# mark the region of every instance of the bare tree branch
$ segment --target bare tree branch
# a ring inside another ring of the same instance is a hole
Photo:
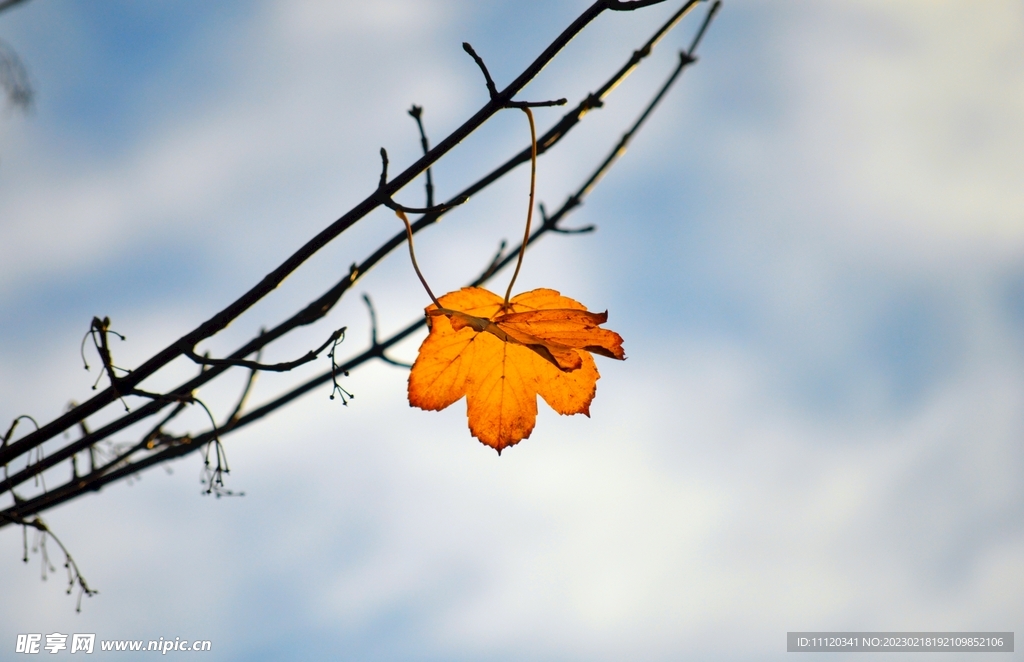
[[[108,394],[145,397],[149,401],[92,432],[83,424],[90,412],[81,404],[39,430],[10,443],[14,425],[0,445],[0,461],[5,467],[4,489],[15,502],[1,514],[0,527],[17,519],[28,517],[67,500],[158,464],[204,448],[217,451],[217,466],[209,476],[214,493],[222,487],[222,474],[228,473],[220,438],[256,421],[329,380],[341,391],[343,403],[350,394],[338,385],[337,377],[373,359],[403,366],[385,353],[424,325],[422,316],[385,340],[379,342],[376,313],[368,297],[364,297],[371,317],[371,345],[367,350],[341,364],[334,360],[340,333],[316,350],[293,362],[267,365],[260,363],[258,352],[293,329],[321,319],[359,278],[404,241],[405,233],[399,233],[349,270],[349,274],[314,301],[280,324],[259,334],[222,360],[197,356],[194,345],[178,346],[189,334],[131,372],[117,376],[107,341],[111,322],[94,318],[90,333],[113,385],[90,402],[99,403]],[[204,433],[175,435],[165,432],[163,427],[191,404],[203,405],[192,393],[233,366],[249,368],[249,378],[238,404],[220,429],[210,411],[211,428]],[[624,150],[642,124],[686,66],[694,62],[693,52],[719,5],[715,2],[688,51],[681,52],[677,66],[636,121],[601,164],[553,215],[541,207],[543,223],[527,238],[527,247],[545,234],[591,231],[592,227],[571,229],[560,227],[562,218],[578,205]],[[625,64],[595,92],[588,95],[538,140],[538,154],[554,146],[592,109],[599,108],[609,93],[624,79],[698,0],[688,0]],[[311,360],[333,342],[330,353],[332,369],[246,413],[245,406],[258,370],[288,370]],[[407,209],[389,199],[401,186],[399,180],[410,181],[443,154],[442,146],[475,120],[471,119],[432,150],[428,146],[419,111],[414,115],[426,155],[388,184],[386,154],[382,149],[382,178],[376,192],[330,227],[336,227],[369,203]],[[641,3],[611,3],[601,0],[584,13],[520,76],[477,114],[489,116],[502,108],[517,107],[511,98],[562,45],[602,9],[638,9]],[[204,366],[196,377],[165,393],[155,393],[139,388],[141,370],[171,349]],[[89,450],[91,471],[81,476],[74,467],[73,480],[27,499],[18,498],[13,489],[63,461],[74,462],[76,453]],[[529,158],[529,146],[445,203],[434,205],[429,190],[426,211],[412,226],[414,233],[434,223],[455,204],[493,183]],[[173,405],[170,411],[136,443],[115,445],[119,449],[100,464],[94,454],[98,443],[136,423]],[[7,477],[7,463],[57,435],[68,420],[81,426],[81,436],[44,456],[41,452],[20,471]],[[514,259],[521,247],[506,253],[504,243],[473,285],[481,284]],[[258,286],[217,315],[225,314],[257,290]],[[214,317],[191,334],[207,332]],[[256,361],[245,359],[256,353]]]
[[[665,0],[653,0],[649,2],[622,3],[609,0],[597,0],[565,29],[517,78],[454,131],[385,186],[381,186],[353,208],[307,242],[247,292],[216,314],[143,363],[122,379],[120,387],[111,386],[79,406],[74,415],[68,413],[43,426],[40,431],[24,437],[0,452],[0,463],[7,463],[12,458],[44,440],[62,432],[77,423],[80,417],[88,417],[120,397],[119,388],[127,390],[135,387],[142,381],[203,340],[217,333],[282,283],[284,279],[329,242],[391,197],[499,111],[531,80],[587,25],[606,9],[634,9]],[[691,0],[688,5],[695,4],[697,0]]]
[[[215,426],[207,431],[193,436],[164,438],[162,443],[152,448],[153,452],[134,461],[107,464],[81,478],[74,484],[68,483],[48,492],[18,503],[3,512],[12,516],[25,517],[73,498],[89,490],[98,490],[104,485],[132,475],[149,467],[178,458],[215,443],[218,454],[223,451],[218,442],[221,437],[248,426],[299,397],[374,359],[379,359],[394,364],[401,364],[386,356],[387,350],[425,326],[424,318],[420,317],[383,341],[378,340],[376,314],[368,297],[364,296],[371,318],[371,347],[340,365],[332,365],[332,370],[315,377],[262,405],[240,416],[240,406],[230,419],[230,423],[219,430]],[[700,38],[717,9],[717,2],[708,13],[689,51],[681,52],[676,66],[639,116],[605,158],[553,214],[542,214],[543,223],[528,237],[527,247],[548,233],[589,231],[590,227],[567,231],[559,226],[565,216],[578,206],[615,161],[623,154],[628,144],[686,67],[696,61],[692,54]],[[481,285],[516,258],[521,246],[506,253],[504,243],[486,268],[471,284]],[[354,281],[346,279],[345,289]],[[5,523],[0,517],[0,527]]]

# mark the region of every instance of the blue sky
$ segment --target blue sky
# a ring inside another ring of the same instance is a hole
[[[590,420],[542,411],[533,436],[499,457],[469,436],[462,403],[436,415],[407,407],[404,371],[384,364],[362,367],[344,382],[358,397],[346,408],[319,391],[225,442],[239,499],[202,498],[197,456],[80,498],[45,515],[100,593],[77,614],[57,575],[40,583],[37,557],[22,565],[20,531],[0,530],[0,647],[24,632],[95,632],[100,639],[210,638],[215,660],[339,659],[782,659],[786,630],[1018,630],[1024,615],[1024,211],[1024,10],[1016,3],[727,2],[701,47],[700,55],[624,156],[567,224],[599,226],[593,235],[548,237],[528,254],[517,288],[552,287],[601,311],[626,340],[627,362],[604,361]],[[420,146],[407,107],[420,103],[435,143],[483,104],[486,90],[460,42],[472,42],[500,85],[519,72],[587,2],[379,2],[139,3],[30,1],[0,16],[0,37],[22,57],[38,95],[31,114],[0,113],[0,419],[27,413],[44,420],[92,392],[77,351],[92,314],[109,315],[129,340],[116,347],[118,361],[133,366],[227,304],[375,186],[381,145],[399,168],[415,160]],[[500,240],[520,234],[528,175],[521,169],[416,239],[420,262],[435,291],[457,288],[484,267]],[[693,17],[539,166],[538,196],[550,209],[560,204],[628,125],[696,29]],[[603,15],[525,90],[526,98],[582,97],[619,66],[674,7],[667,4],[630,15]],[[393,216],[378,210],[337,240],[205,348],[218,355],[309,301],[399,227]],[[384,333],[405,326],[427,302],[404,253],[395,252],[320,324],[284,340],[268,360],[298,357],[338,326],[348,325],[347,355],[366,346],[368,321],[358,293],[372,294]],[[434,169],[440,197],[448,196],[523,145],[528,132],[520,112],[493,118]],[[321,367],[300,374],[260,378],[256,403]],[[241,377],[202,393],[218,412],[230,406]],[[154,385],[175,383],[192,368],[173,363]],[[178,432],[204,427],[197,415],[181,419]],[[398,198],[419,205],[419,181]],[[419,336],[393,352],[411,360]],[[542,131],[561,113],[537,111]]]

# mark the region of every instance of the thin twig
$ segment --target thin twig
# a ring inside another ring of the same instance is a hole
[[[468,42],[463,42],[462,47],[472,58],[478,66],[485,78],[485,84],[492,100],[496,100],[499,96],[494,82],[483,60]]]
[[[580,234],[593,232],[596,228],[593,224],[577,228],[563,228],[557,225],[557,221],[553,221],[548,216],[545,207],[543,203],[539,203],[538,207],[541,215],[543,225],[549,227],[550,231],[562,234]],[[566,202],[574,207],[581,203],[577,200],[570,200]]]
[[[449,202],[429,207],[418,208],[402,205],[390,199],[383,200],[382,205],[397,212],[424,214],[438,214],[446,212],[460,205],[464,204],[469,201],[469,196],[462,196]]]
[[[722,4],[721,0],[715,0],[712,6],[705,17],[688,50],[688,54],[692,56],[703,37],[712,20],[717,14],[720,9]]]
[[[179,402],[170,413],[163,417],[156,426],[154,426],[132,450],[136,450],[140,448],[145,448],[150,449],[154,447],[153,441],[160,435],[163,427],[186,409],[187,403],[183,402]]]
[[[388,357],[378,340],[378,332],[377,319],[375,309],[369,296],[364,293],[362,298],[368,309],[371,323],[371,351],[378,351],[377,358],[389,364],[400,367],[407,368],[412,368],[411,364],[406,363],[392,359]]]
[[[311,350],[298,359],[292,361],[273,364],[263,364],[258,362],[241,359],[216,359],[200,356],[192,350],[185,351],[185,356],[198,364],[208,366],[235,366],[248,368],[255,371],[276,372],[286,372],[314,360],[331,344],[344,337],[346,326],[334,331],[328,339],[315,350]]]
[[[488,266],[483,273],[483,278],[489,278],[496,270],[498,265],[504,256],[504,251],[506,247],[507,243],[505,240],[501,240],[499,247]]]
[[[561,99],[534,102],[526,101],[509,101],[506,105],[507,108],[514,108],[525,109],[537,107],[548,107],[565,105],[567,102],[567,98],[559,98]]]
[[[389,197],[381,201],[383,205],[397,212],[400,211],[407,213],[420,213],[427,214],[444,213],[457,206],[464,204],[469,201],[469,196],[461,196],[446,203],[435,205],[429,205],[424,208],[417,208],[401,205]],[[381,174],[379,180],[379,188],[384,188],[387,184],[388,166],[389,162],[387,152],[385,148],[381,147],[380,152],[382,164]]]
[[[420,134],[422,150],[424,154],[429,153],[429,144],[422,119],[423,108],[414,104],[408,112],[415,120]],[[432,178],[432,168],[428,167],[425,172],[426,208],[430,208],[434,206],[433,197],[434,190]]]
[[[236,405],[224,426],[225,428],[229,427],[235,423],[239,417],[247,402],[260,371],[251,368],[243,391]],[[259,362],[263,350],[257,353],[256,361]]]

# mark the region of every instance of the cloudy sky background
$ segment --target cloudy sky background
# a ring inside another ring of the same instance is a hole
[[[690,68],[625,156],[566,224],[600,226],[595,235],[548,237],[529,253],[517,289],[549,286],[603,311],[626,340],[628,362],[604,362],[591,418],[560,418],[543,406],[534,436],[499,457],[469,436],[462,402],[437,415],[407,407],[404,370],[383,364],[362,367],[343,383],[357,398],[344,408],[323,389],[226,441],[237,499],[202,498],[197,455],[45,513],[99,594],[77,615],[58,574],[40,583],[38,557],[21,564],[21,531],[0,530],[0,651],[23,632],[95,632],[100,639],[212,639],[215,660],[379,659],[456,660],[783,659],[787,630],[1024,630],[1024,10],[1019,3],[751,2],[727,1]],[[0,15],[0,35],[25,61],[38,96],[32,113],[0,115],[0,420],[26,413],[45,420],[92,393],[77,350],[92,315],[109,315],[128,340],[114,348],[120,365],[136,364],[227,304],[375,186],[382,144],[400,169],[417,158],[420,145],[407,107],[420,103],[435,143],[485,103],[485,89],[461,42],[472,42],[503,86],[588,4],[584,1],[479,3],[466,1],[148,3],[34,0]],[[582,181],[672,67],[698,24],[693,15],[539,166],[538,197],[553,209]],[[501,239],[520,235],[529,174],[521,169],[417,239],[420,262],[435,291],[455,289],[484,267]],[[611,74],[677,5],[602,16],[526,90],[525,98],[582,97]],[[274,346],[265,360],[292,359],[348,324],[345,356],[364,348],[369,324],[358,293],[373,295],[383,333],[403,327],[428,303],[403,252],[394,253],[321,323]],[[400,226],[380,210],[343,235],[205,349],[220,355],[315,297]],[[447,197],[524,145],[528,133],[521,112],[497,116],[433,170],[440,197]],[[323,367],[260,379],[256,403]],[[241,376],[202,393],[216,411],[226,411],[241,387]],[[193,368],[175,363],[153,386],[175,383]],[[409,205],[423,200],[419,181],[397,197]],[[420,336],[394,350],[395,358],[412,359]],[[203,416],[182,417],[176,431],[200,430]],[[562,112],[541,110],[541,131]]]

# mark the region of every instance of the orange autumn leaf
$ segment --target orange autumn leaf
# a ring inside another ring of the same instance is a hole
[[[482,442],[499,451],[530,436],[536,422],[538,393],[557,413],[566,415],[582,413],[589,416],[589,406],[595,394],[599,375],[591,351],[620,360],[625,358],[620,335],[598,326],[607,320],[607,313],[591,313],[581,304],[550,289],[537,289],[511,298],[508,311],[503,311],[503,298],[485,289],[469,287],[440,297],[441,308],[432,304],[426,310],[430,333],[421,346],[409,378],[409,404],[425,410],[439,411],[466,396],[470,432]]]

